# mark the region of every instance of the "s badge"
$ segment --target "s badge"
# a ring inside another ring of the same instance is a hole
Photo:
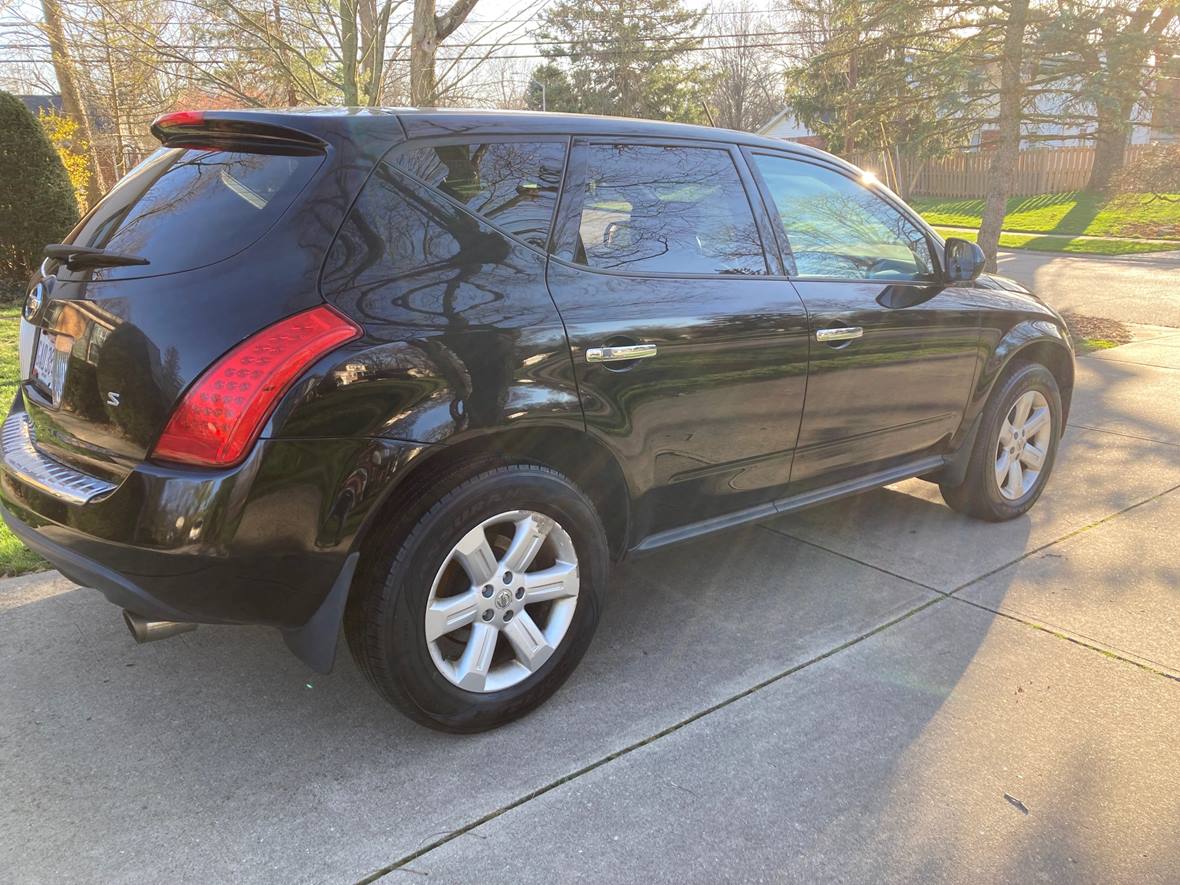
[[[120,398],[121,394],[118,392],[111,391],[107,393],[106,405],[116,407],[120,405]]]

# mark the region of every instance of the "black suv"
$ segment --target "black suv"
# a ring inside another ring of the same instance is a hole
[[[115,187],[48,256],[31,282],[22,325],[22,386],[3,428],[2,513],[14,532],[74,581],[103,591],[142,642],[205,623],[273,625],[311,668],[330,669],[342,625],[355,659],[382,695],[420,723],[457,732],[486,729],[524,713],[554,692],[585,653],[600,615],[612,560],[919,475],[938,483],[952,509],[991,521],[1022,515],[1043,491],[1068,412],[1075,368],[1063,320],[1018,284],[981,273],[982,255],[974,243],[942,239],[873,177],[821,151],[737,132],[634,120],[476,111],[326,110],[179,112],[152,125],[162,147]]]

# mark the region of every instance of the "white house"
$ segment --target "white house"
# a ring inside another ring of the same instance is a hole
[[[824,139],[812,131],[794,117],[789,108],[785,108],[776,114],[755,131],[758,135],[806,144],[817,147],[824,147]]]

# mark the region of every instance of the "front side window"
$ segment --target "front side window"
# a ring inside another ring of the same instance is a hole
[[[539,248],[545,249],[565,159],[566,142],[497,142],[435,145],[408,150],[395,160],[396,165],[419,180],[442,192],[505,231]]]
[[[798,276],[880,280],[933,280],[934,268],[929,242],[923,231],[887,202],[862,185],[835,170],[780,156],[754,155],[754,160],[774,201],[785,232]]]
[[[594,269],[685,274],[767,274],[762,244],[745,191],[728,150],[707,148],[616,144],[591,144],[586,146],[586,181],[575,260]]]

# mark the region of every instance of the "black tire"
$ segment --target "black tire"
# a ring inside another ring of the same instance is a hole
[[[1052,373],[1042,365],[1033,363],[1018,363],[1001,379],[985,407],[963,482],[953,487],[939,481],[940,492],[946,503],[954,510],[977,519],[995,522],[1013,519],[1027,512],[1042,494],[1052,470],[1062,429],[1062,407],[1059,389]],[[1051,435],[1043,466],[1033,485],[1023,496],[1013,499],[1006,498],[1001,492],[995,478],[996,457],[999,451],[998,442],[1001,425],[1018,399],[1030,390],[1039,391],[1044,397],[1050,409]]]
[[[488,469],[485,462],[474,475],[460,473],[435,483],[421,495],[426,504],[417,518],[394,520],[394,525],[374,526],[372,531],[386,533],[382,543],[373,546],[362,564],[345,616],[346,638],[355,660],[379,693],[407,716],[428,727],[448,732],[471,733],[498,727],[533,710],[557,690],[571,674],[591,642],[605,597],[610,561],[605,531],[591,502],[570,480],[553,470],[535,465],[506,465]],[[579,584],[576,607],[563,637],[547,660],[521,682],[499,691],[479,692],[464,690],[443,675],[432,658],[426,641],[425,610],[436,574],[459,539],[486,519],[513,510],[530,510],[554,518],[572,541],[577,557]]]

